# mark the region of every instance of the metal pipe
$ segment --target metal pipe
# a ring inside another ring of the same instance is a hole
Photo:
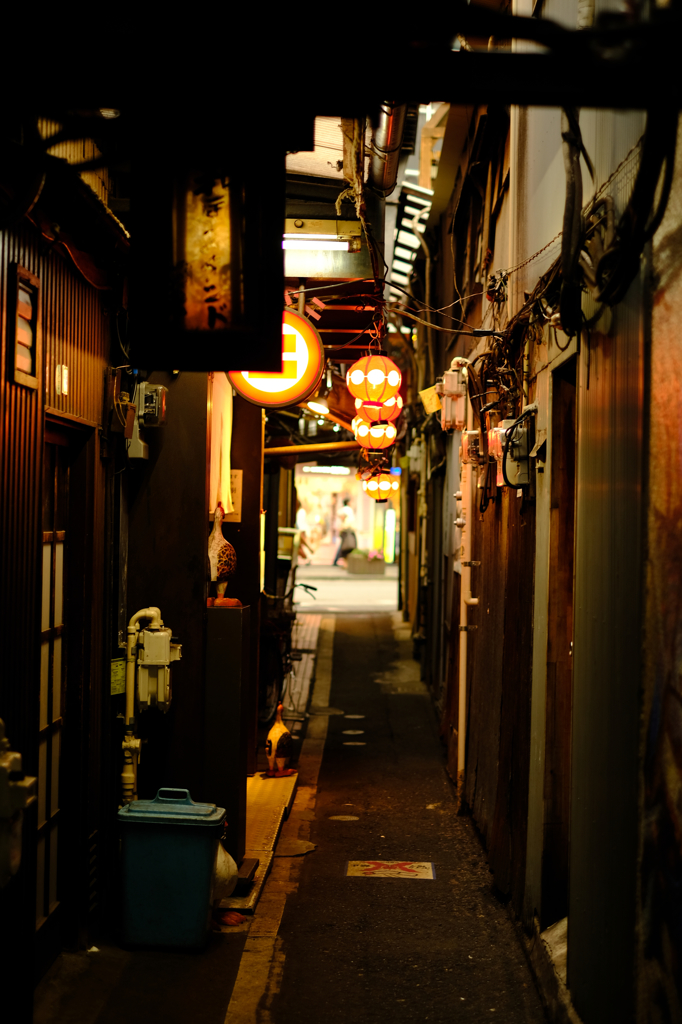
[[[379,123],[374,133],[372,148],[372,157],[369,174],[369,186],[376,192],[385,198],[394,191],[396,184],[407,109],[407,103],[392,101],[386,101],[382,103]]]
[[[461,465],[461,499],[460,518],[464,520],[462,531],[462,543],[460,555],[461,571],[460,602],[458,722],[457,802],[461,806],[463,794],[466,760],[468,635],[468,607],[478,605],[478,599],[471,596],[471,541],[473,498],[473,466],[469,463]],[[471,429],[473,425],[473,414],[471,404],[467,395],[467,428]]]
[[[529,333],[527,330],[525,338],[523,353],[522,380],[522,388],[524,404],[528,402],[529,394],[530,362],[530,340]]]
[[[126,663],[126,690],[125,737],[122,743],[124,754],[124,767],[121,775],[123,804],[137,800],[137,771],[140,748],[140,740],[134,736],[135,722],[134,714],[135,694],[135,653],[140,619],[150,619],[152,628],[160,628],[163,624],[159,607],[151,606],[140,610],[131,617],[127,630]]]
[[[425,275],[425,317],[427,324],[427,349],[426,372],[427,380],[432,382],[435,375],[434,370],[433,341],[433,333],[431,321],[431,253],[422,234],[418,231],[418,225],[422,215],[420,212],[412,222],[412,230],[419,241],[426,258]],[[423,381],[425,386],[427,381]]]
[[[290,455],[295,453],[310,452],[318,452],[338,450],[357,450],[362,447],[357,441],[344,441],[338,442],[285,446],[281,447],[264,448],[264,456],[273,455]]]

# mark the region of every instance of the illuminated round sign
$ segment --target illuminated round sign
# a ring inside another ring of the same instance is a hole
[[[228,375],[233,386],[240,395],[252,403],[268,408],[281,408],[303,402],[316,391],[324,371],[325,359],[322,341],[315,327],[304,316],[286,309],[283,314],[282,335],[282,372],[240,371],[231,371]]]

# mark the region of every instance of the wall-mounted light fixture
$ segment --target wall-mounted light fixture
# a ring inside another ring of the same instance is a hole
[[[294,236],[285,234],[282,243],[282,248],[289,250],[306,250],[310,251],[314,250],[329,251],[353,251],[351,248],[351,241],[340,239],[334,235],[311,235],[304,237]]]
[[[330,413],[328,398],[332,388],[332,368],[328,361],[325,373],[314,397],[308,400],[307,405],[310,410],[325,416]]]

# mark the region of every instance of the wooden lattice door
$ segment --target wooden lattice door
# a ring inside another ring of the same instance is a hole
[[[39,696],[36,911],[36,928],[50,930],[55,927],[61,900],[60,871],[60,811],[63,717],[67,676],[67,639],[66,635],[67,607],[68,540],[67,533],[69,488],[69,472],[68,447],[48,442],[45,446],[43,492],[40,691]]]

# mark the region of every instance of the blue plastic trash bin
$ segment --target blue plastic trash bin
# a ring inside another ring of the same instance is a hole
[[[186,789],[159,789],[155,800],[133,801],[118,811],[122,840],[123,940],[128,945],[200,948],[205,943],[210,926],[212,879],[218,843],[224,827],[225,810],[209,803],[195,803]]]

